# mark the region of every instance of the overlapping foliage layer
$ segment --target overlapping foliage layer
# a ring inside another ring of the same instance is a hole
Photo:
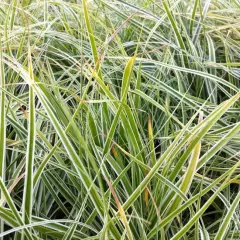
[[[1,220],[0,235],[1,239],[129,239],[159,239],[163,240],[192,239],[240,239],[239,202],[240,198],[239,187],[240,105],[239,101],[240,55],[240,0],[183,0],[169,1],[74,0],[70,1],[56,0],[2,0],[0,7],[0,49],[0,115],[0,216]]]

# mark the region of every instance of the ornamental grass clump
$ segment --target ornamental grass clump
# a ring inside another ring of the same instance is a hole
[[[165,0],[161,1],[83,0],[22,0],[2,0],[0,6],[1,13],[0,18],[0,239],[55,240],[83,239],[130,240],[200,240],[207,239],[220,240],[240,239],[239,203],[240,145],[240,33],[240,2],[236,0]]]

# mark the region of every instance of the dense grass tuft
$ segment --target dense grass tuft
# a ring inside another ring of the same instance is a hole
[[[240,0],[165,0],[161,1],[83,0],[11,0],[2,0],[0,6],[0,204],[0,239],[28,240],[47,239],[85,239],[170,240],[240,239],[239,201],[240,147],[240,32]]]

